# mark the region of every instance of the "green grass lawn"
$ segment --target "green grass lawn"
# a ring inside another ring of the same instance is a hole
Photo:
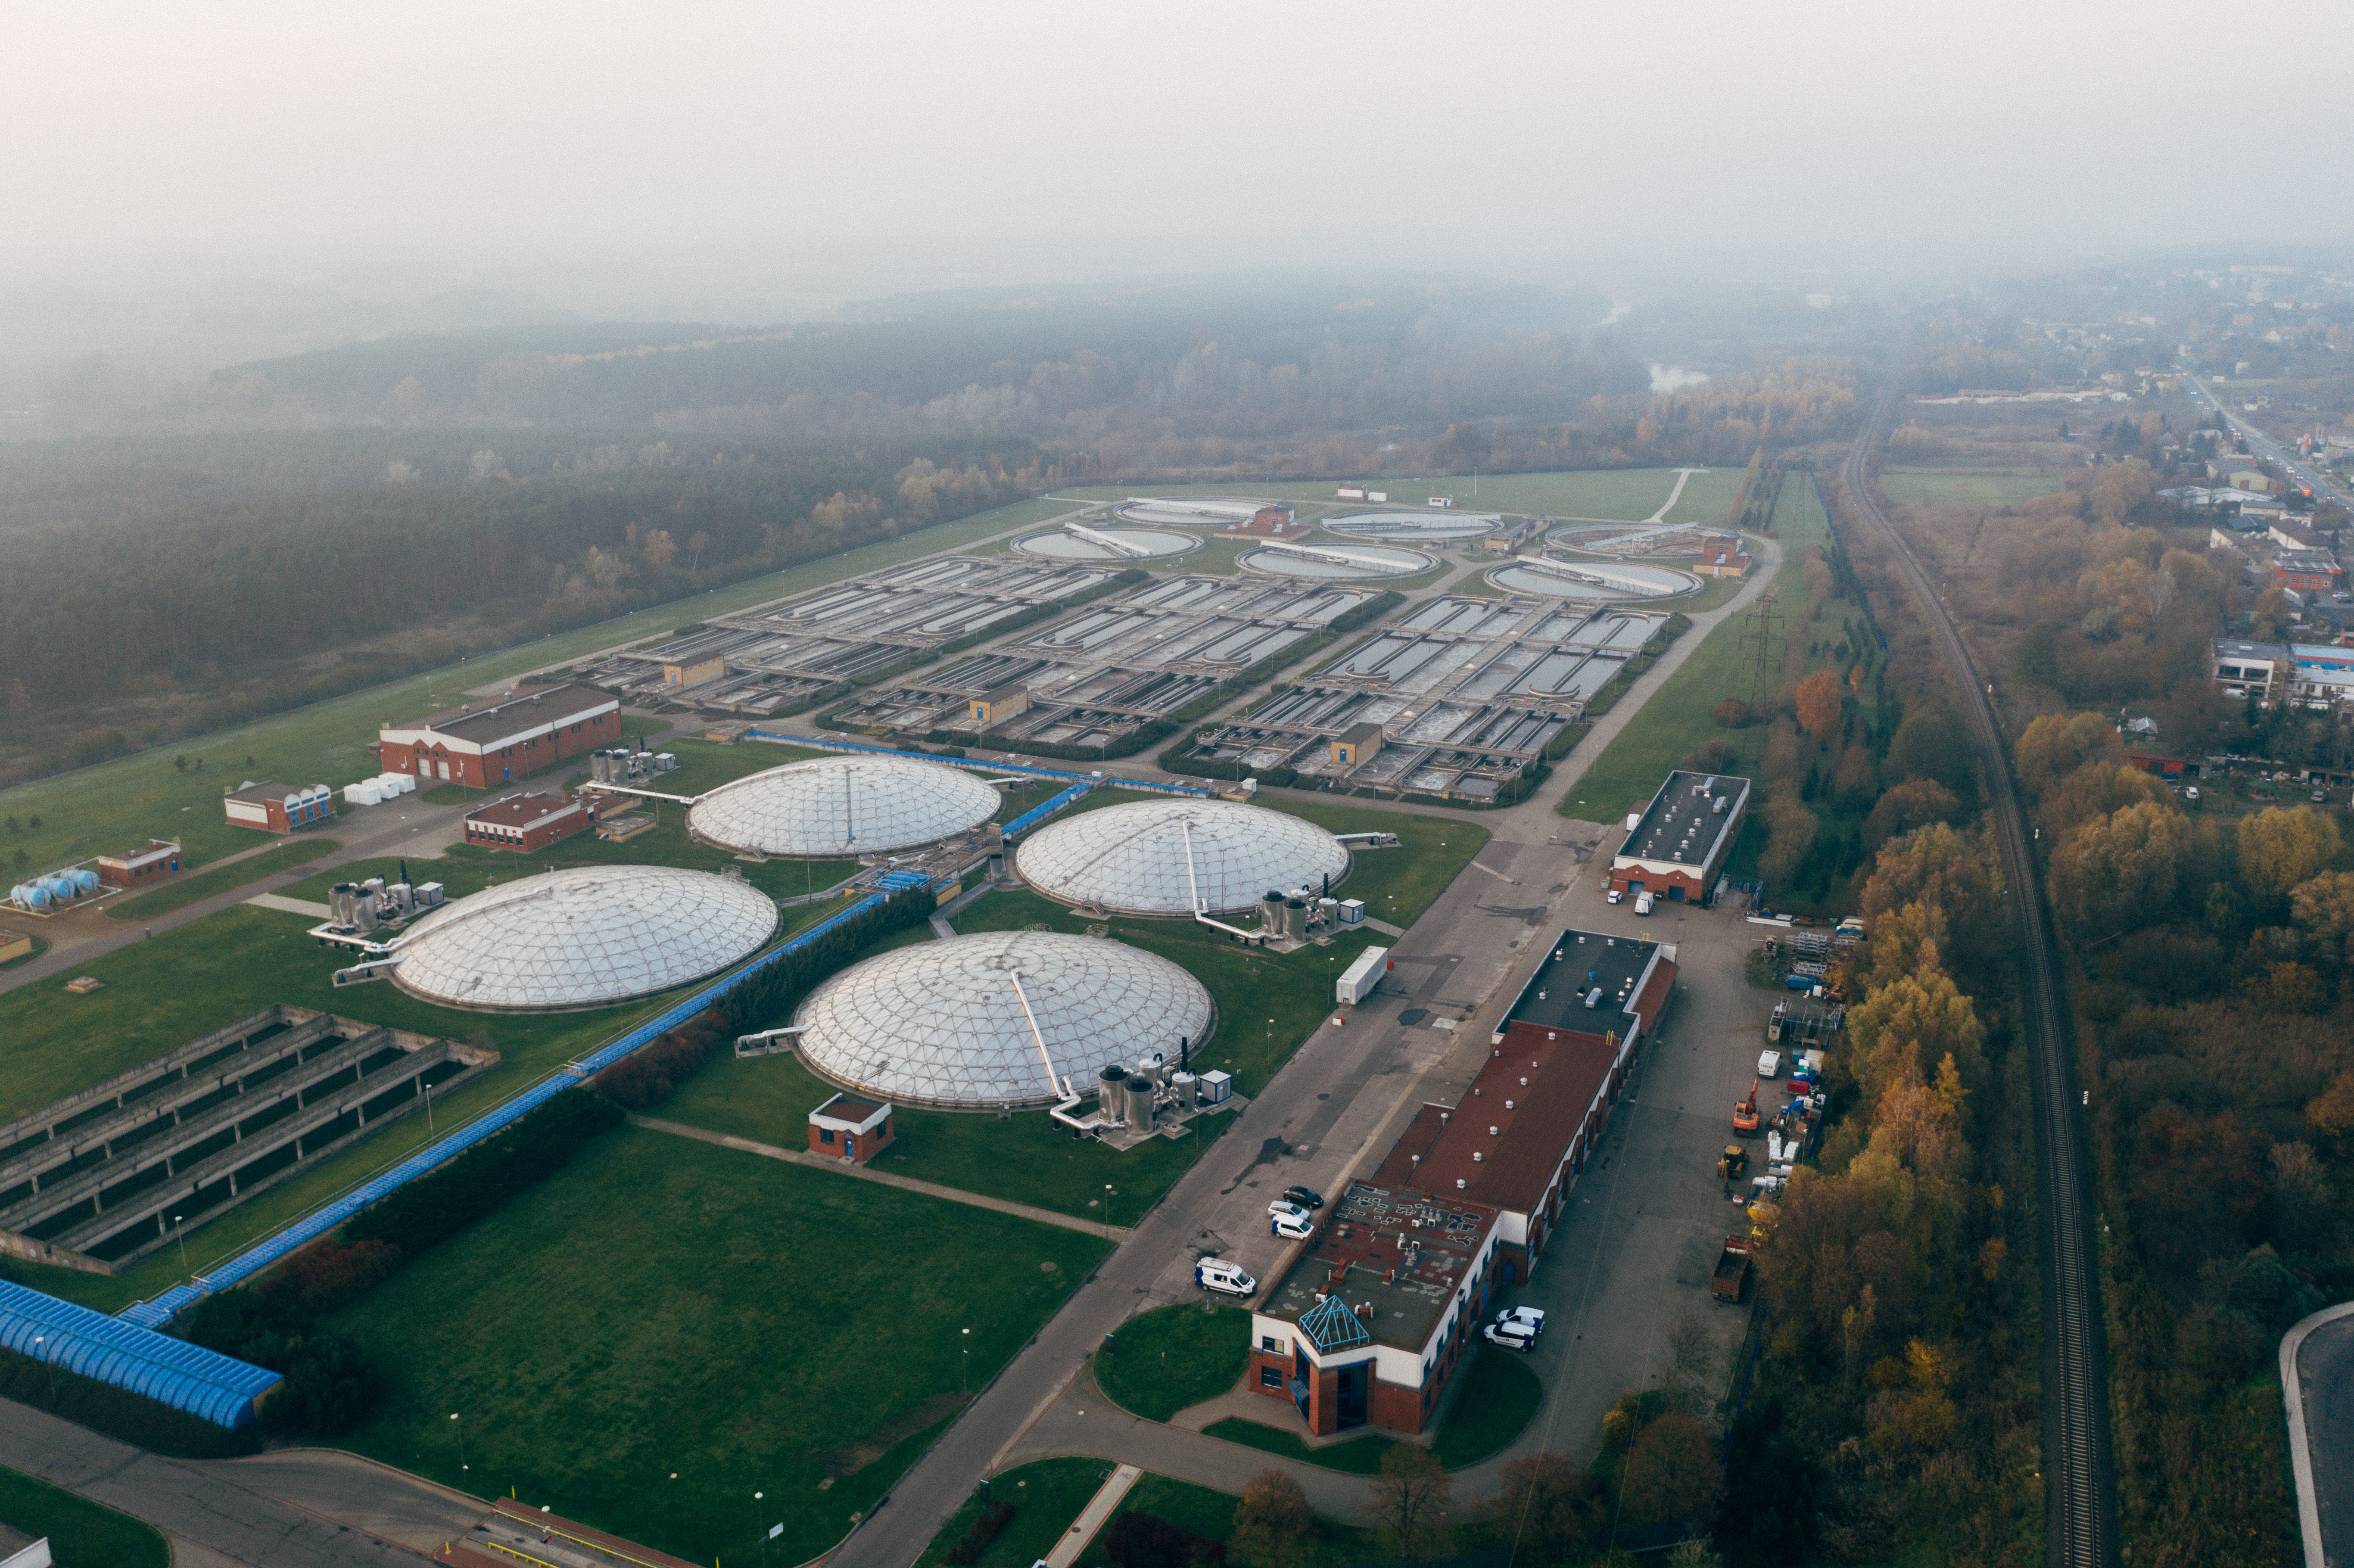
[[[1117,1467],[1112,1461],[1094,1458],[1057,1458],[1023,1465],[990,1477],[990,1493],[986,1505],[977,1487],[916,1563],[916,1568],[945,1568],[949,1556],[988,1508],[1010,1504],[1014,1511],[1008,1522],[974,1562],[974,1568],[1029,1568],[1051,1551]]]
[[[242,860],[201,871],[185,872],[176,878],[106,906],[109,916],[133,925],[274,874],[299,867],[341,849],[336,839],[305,835]]]
[[[691,1560],[755,1561],[754,1490],[786,1530],[769,1551],[775,1563],[801,1562],[830,1547],[919,1454],[929,1435],[1022,1347],[1108,1249],[1091,1236],[627,1127],[604,1135],[557,1176],[414,1263],[330,1323],[371,1347],[389,1375],[387,1404],[341,1446],[474,1493],[504,1491]],[[468,1469],[461,1472],[453,1411],[461,1415]]]
[[[48,1538],[57,1568],[168,1568],[171,1554],[164,1536],[143,1522],[66,1490],[9,1468],[0,1467],[0,1522],[37,1540]]]
[[[1201,1118],[1197,1132],[1182,1139],[1158,1139],[1125,1153],[1091,1139],[1076,1139],[1037,1110],[1002,1121],[993,1115],[901,1107],[896,1111],[895,1141],[872,1161],[877,1170],[1094,1220],[1104,1217],[1105,1187],[1113,1187],[1111,1224],[1129,1226],[1225,1129],[1231,1118],[1224,1115]],[[837,1092],[790,1054],[747,1059],[726,1056],[707,1066],[650,1113],[653,1116],[789,1149],[806,1147],[806,1115]],[[928,929],[909,938],[931,938]]]
[[[1430,495],[1452,495],[1462,510],[1584,516],[1628,521],[1646,519],[1670,496],[1677,476],[1672,469],[1628,469],[1478,476],[1460,476],[1435,479],[1370,480],[1392,497],[1388,503],[1346,503],[1333,509],[1341,512],[1375,509],[1422,510]],[[1666,522],[1726,523],[1744,474],[1737,466],[1694,473]],[[1246,495],[1285,500],[1332,502],[1336,485],[1330,482],[1245,482],[1214,484],[1141,487],[1151,495]],[[1140,493],[1139,486],[1077,486],[1056,490],[1056,496],[1119,502]]]
[[[1187,1302],[1150,1310],[1124,1322],[1094,1359],[1095,1379],[1107,1396],[1132,1414],[1163,1423],[1181,1411],[1227,1393],[1244,1374],[1249,1357],[1251,1314],[1247,1308]]]
[[[500,1065],[432,1099],[432,1116],[411,1113],[306,1171],[186,1234],[188,1261],[201,1273],[320,1204],[672,1004],[681,992],[600,1010],[537,1015],[479,1014],[429,1006],[385,983],[336,991],[329,977],[348,955],[313,945],[302,916],[240,906],[91,960],[81,969],[108,982],[91,995],[77,996],[44,982],[0,995],[0,1120],[10,1119],[277,1002],[316,1008],[364,1022],[460,1040],[502,1053]],[[110,1312],[157,1293],[186,1276],[177,1247],[157,1252],[113,1277],[6,1260],[5,1274],[62,1297]],[[288,890],[295,895],[323,899],[326,883],[348,875],[397,874],[397,861],[365,862]],[[818,922],[842,906],[836,900],[783,910],[779,938]],[[469,891],[469,870],[446,862],[424,862],[450,877],[453,895]]]
[[[667,634],[674,626],[745,609],[963,545],[1069,510],[1054,503],[1024,502],[502,651],[230,728],[0,791],[0,814],[42,822],[7,843],[25,850],[35,871],[122,849],[153,836],[181,841],[186,863],[194,867],[251,843],[251,831],[228,825],[219,803],[222,793],[249,779],[340,786],[380,770],[366,747],[382,726],[469,701],[474,690],[631,641]],[[175,769],[175,758],[201,759],[201,766]]]
[[[1954,503],[2001,508],[2055,493],[2061,488],[2058,475],[2043,471],[1886,467],[1879,472],[1880,488],[1892,504]]]
[[[1726,696],[1747,696],[1752,674],[1743,664],[1741,641],[1744,620],[1737,614],[1719,622],[1562,799],[1558,809],[1563,815],[1606,824],[1645,807],[1666,775],[1703,741],[1721,738],[1734,747],[1738,766],[1754,778],[1761,765],[1767,731],[1762,725],[1731,732],[1716,726],[1712,715],[1714,706]],[[1804,641],[1820,633],[1794,619],[1806,602],[1801,554],[1829,538],[1828,521],[1804,476],[1795,476],[1784,488],[1775,522],[1785,556],[1775,580],[1784,604],[1796,607],[1778,632],[1784,638]],[[1861,609],[1835,599],[1826,609],[1826,623],[1843,608],[1861,618]]]
[[[1532,1419],[1542,1403],[1543,1384],[1532,1369],[1518,1355],[1480,1343],[1464,1372],[1465,1385],[1453,1392],[1432,1446],[1447,1469],[1459,1469],[1490,1457],[1515,1439]],[[1336,1445],[1312,1449],[1293,1432],[1230,1417],[1204,1428],[1207,1435],[1295,1460],[1352,1474],[1376,1475],[1383,1457],[1399,1439],[1378,1433]]]

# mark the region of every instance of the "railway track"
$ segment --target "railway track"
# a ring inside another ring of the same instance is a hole
[[[2030,853],[2028,832],[1988,693],[1930,578],[1882,513],[1869,486],[1868,455],[1891,414],[1894,399],[1883,395],[1842,467],[1844,487],[1855,510],[1886,538],[1899,569],[1912,587],[1945,662],[1956,681],[1965,717],[1984,761],[2024,993],[2038,1163],[2038,1256],[2042,1286],[2043,1447],[2047,1503],[2047,1561],[2054,1568],[2107,1568],[2115,1559],[2115,1513],[2102,1314],[2094,1256],[2092,1193],[2072,1061],[2062,1021],[2053,952]]]

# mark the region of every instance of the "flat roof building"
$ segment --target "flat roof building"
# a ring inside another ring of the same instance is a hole
[[[893,1140],[892,1107],[887,1103],[863,1101],[837,1093],[808,1115],[808,1146],[810,1152],[858,1164],[869,1163]]]
[[[1670,773],[1643,813],[1637,818],[1612,862],[1610,887],[1623,893],[1649,892],[1673,901],[1705,901],[1715,880],[1721,874],[1744,822],[1751,793],[1747,779],[1677,770]]]
[[[1526,1280],[1596,1148],[1643,1041],[1658,1028],[1677,974],[1673,949],[1650,941],[1564,929],[1491,1037],[1491,1057],[1455,1104],[1425,1104],[1368,1180],[1352,1182],[1289,1273],[1254,1314],[1253,1388],[1293,1402],[1310,1429],[1322,1436],[1368,1423],[1406,1432],[1422,1431],[1496,1288]]]
[[[594,804],[558,793],[514,793],[470,810],[463,821],[465,842],[481,847],[529,853],[595,826],[597,812]]]
[[[122,887],[141,886],[181,870],[181,845],[175,842],[150,839],[143,848],[119,855],[100,856],[97,861],[98,874],[105,882]]]
[[[333,791],[323,784],[294,788],[272,781],[257,783],[249,780],[225,797],[225,810],[228,823],[284,835],[334,819]]]
[[[567,683],[534,691],[523,690],[497,702],[462,708],[380,729],[378,747],[385,771],[410,774],[421,780],[454,782],[483,789],[620,740],[620,701],[590,688]]]

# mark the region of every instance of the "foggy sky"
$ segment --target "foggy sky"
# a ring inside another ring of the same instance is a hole
[[[0,260],[39,269],[90,257],[372,248],[512,264],[742,244],[810,250],[907,243],[949,271],[960,241],[1048,276],[1081,254],[1130,264],[1358,260],[1526,275],[1561,267],[1637,278],[1658,267],[2017,265],[2231,237],[2333,241],[2354,231],[2353,116],[2336,80],[2354,53],[2354,6],[2260,0],[1995,3],[1373,4],[222,4],[16,6],[0,23],[10,82],[0,101]]]

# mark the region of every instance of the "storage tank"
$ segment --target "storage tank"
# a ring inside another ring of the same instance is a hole
[[[100,885],[100,879],[96,874],[85,868],[77,868],[68,874],[75,884],[78,893],[86,895],[96,891]]]
[[[1198,1079],[1190,1073],[1180,1071],[1172,1075],[1170,1084],[1179,1107],[1184,1110],[1191,1110],[1198,1105]]]
[[[1154,1091],[1150,1079],[1131,1075],[1125,1083],[1125,1118],[1131,1128],[1149,1129],[1152,1123]]]
[[[1139,1060],[1131,1074],[1132,1077],[1141,1078],[1150,1086],[1156,1088],[1160,1086],[1166,1059],[1164,1054],[1153,1053]]]
[[[12,901],[28,910],[46,909],[52,901],[49,895],[37,884],[18,885],[12,889]]]
[[[405,916],[414,909],[413,889],[408,883],[392,884],[387,890],[395,913]]]
[[[76,895],[76,888],[69,877],[55,874],[49,874],[37,879],[36,885],[48,894],[53,902],[60,903],[71,900]]]
[[[1284,899],[1282,906],[1284,930],[1291,939],[1299,940],[1307,937],[1307,901],[1297,896]]]
[[[1128,1071],[1117,1063],[1103,1067],[1099,1073],[1098,1092],[1098,1107],[1100,1117],[1116,1126],[1124,1119],[1125,1108],[1124,1087]]]
[[[1279,891],[1270,889],[1263,897],[1261,911],[1264,929],[1270,937],[1280,937],[1285,929],[1282,913],[1283,896]]]
[[[338,926],[351,927],[356,924],[356,906],[359,891],[356,884],[346,882],[334,885],[330,891],[331,919]]]

